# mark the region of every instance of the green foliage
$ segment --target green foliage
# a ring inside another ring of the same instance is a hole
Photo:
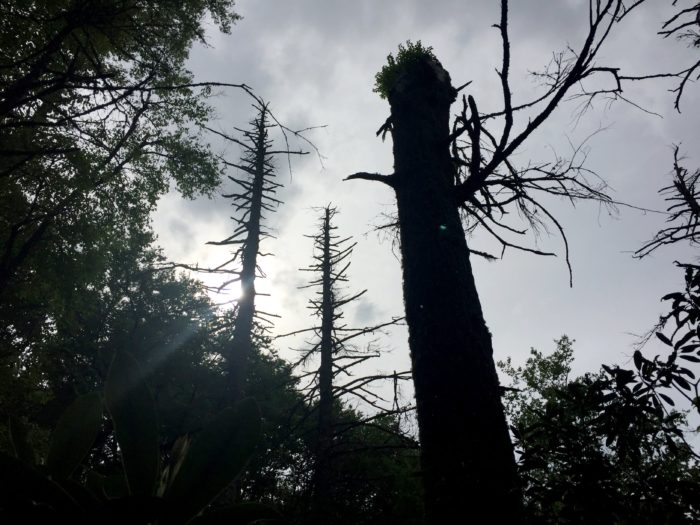
[[[178,446],[171,454],[173,461],[163,471],[159,469],[160,451],[149,446],[150,436],[145,436],[146,446],[141,448],[133,442],[142,426],[147,434],[149,429],[143,418],[144,414],[154,415],[153,401],[146,395],[147,387],[133,358],[118,353],[109,372],[105,398],[116,429],[127,429],[135,435],[117,430],[117,442],[126,461],[121,484],[129,489],[127,493],[109,487],[120,479],[111,479],[83,469],[83,475],[70,478],[93,443],[102,410],[101,397],[95,393],[78,398],[59,419],[45,467],[32,464],[0,452],[0,479],[4,488],[0,496],[0,516],[7,520],[41,518],[70,523],[157,523],[163,525],[187,524],[198,514],[232,481],[240,474],[259,442],[260,416],[256,403],[248,398],[235,408],[223,410],[213,424],[206,427],[195,438],[192,447]],[[238,516],[236,523],[247,523],[276,514],[262,506],[248,506],[243,509],[232,507],[224,513],[218,512],[218,518]],[[88,420],[82,426],[79,418],[82,413]],[[202,519],[201,523],[215,523],[219,521]],[[162,486],[155,487],[159,478]]]
[[[512,418],[521,423],[529,423],[543,407],[548,393],[563,388],[568,384],[573,360],[573,341],[564,334],[556,343],[556,350],[548,356],[531,347],[530,355],[524,366],[515,368],[510,357],[503,361],[499,361],[497,365],[510,379],[510,389],[503,394],[503,401],[507,414]],[[527,396],[522,394],[527,391]]]
[[[416,441],[402,435],[399,418],[392,415],[370,418],[337,402],[334,408],[335,434],[332,448],[333,460],[331,469],[332,481],[328,488],[328,522],[338,525],[370,525],[378,523],[399,523],[407,525],[423,524],[423,495],[420,474],[419,448]],[[308,523],[309,495],[312,489],[316,446],[316,424],[313,418],[303,416],[299,419],[294,419],[290,439],[294,441],[294,461],[289,463],[288,472],[276,492],[271,493],[272,500],[279,501],[282,512],[293,523]],[[317,405],[305,409],[314,411]]]
[[[212,193],[220,182],[219,164],[198,131],[210,115],[207,90],[186,87],[193,79],[185,65],[192,42],[203,39],[206,17],[210,17],[226,32],[237,19],[232,0],[140,1],[41,0],[33,2],[0,2],[0,64],[11,65],[0,69],[0,319],[0,351],[2,370],[33,368],[58,331],[76,333],[87,307],[105,286],[114,258],[137,245],[141,248],[152,241],[150,215],[160,197],[173,184],[185,197]],[[39,382],[22,373],[29,386]],[[66,397],[75,395],[67,388]]]
[[[139,376],[148,380],[152,394],[142,393],[142,402],[135,402],[136,407],[143,406],[148,398],[156,401],[158,418],[140,416],[145,421],[142,435],[136,422],[137,413],[125,424],[134,426],[141,444],[154,441],[142,439],[156,428],[159,436],[156,446],[165,453],[162,472],[168,472],[168,480],[177,469],[177,449],[193,440],[179,438],[184,435],[194,436],[214,422],[221,410],[225,391],[225,378],[221,355],[231,344],[232,316],[230,311],[221,315],[213,306],[199,283],[177,275],[171,270],[154,270],[162,261],[159,252],[134,240],[125,239],[122,249],[113,252],[108,261],[107,272],[94,286],[74,292],[65,317],[56,323],[50,335],[35,340],[32,353],[16,374],[8,374],[7,382],[0,383],[0,408],[25,415],[25,428],[31,436],[37,456],[46,458],[45,436],[78,393],[103,388],[105,379],[110,375],[109,365],[115,356],[126,350],[134,357],[122,367],[130,371],[130,382]],[[256,397],[264,418],[260,449],[244,472],[240,485],[246,499],[272,501],[271,495],[287,483],[288,472],[298,460],[299,438],[289,432],[289,412],[301,401],[289,365],[270,352],[268,340],[258,336],[248,381],[247,395]],[[91,468],[89,479],[99,492],[105,491],[113,498],[127,498],[128,490],[111,420],[107,419],[85,464]],[[8,441],[0,446],[4,450],[12,450]]]
[[[690,448],[683,439],[680,427],[684,419],[678,412],[667,415],[633,392],[633,373],[608,367],[598,374],[589,374],[573,379],[569,378],[573,359],[572,340],[564,336],[558,341],[556,351],[548,357],[533,349],[525,367],[514,368],[509,361],[498,365],[511,378],[513,387],[504,394],[504,404],[511,423],[518,455],[528,518],[531,523],[612,523],[616,524],[647,523],[695,523],[700,514],[695,496],[700,488],[700,467]]]
[[[341,524],[371,525],[377,523],[400,523],[406,525],[424,524],[423,500],[418,443],[405,436],[400,427],[400,420],[394,415],[382,416],[365,423],[366,415],[345,408],[337,416],[339,434],[333,448],[335,459],[333,464],[335,483],[332,494],[335,505],[334,523]]]
[[[373,91],[379,94],[381,98],[386,99],[402,71],[414,63],[421,59],[428,58],[436,58],[431,47],[424,47],[419,39],[415,44],[408,40],[405,45],[399,44],[396,58],[390,53],[387,57],[387,64],[382,67],[381,71],[375,75],[375,86]]]
[[[222,379],[212,358],[220,341],[206,339],[214,309],[199,285],[189,279],[178,277],[171,271],[156,271],[151,267],[161,262],[160,253],[142,245],[143,240],[125,239],[119,250],[112,251],[104,274],[91,286],[73,291],[65,301],[66,311],[52,322],[50,331],[38,333],[31,341],[31,350],[18,359],[6,358],[4,364],[17,363],[16,367],[4,366],[0,391],[1,407],[26,416],[33,434],[55,426],[58,416],[79,393],[102,389],[109,366],[116,352],[126,349],[135,356],[158,396],[158,406],[164,438],[171,444],[176,437],[197,427],[197,419],[216,409],[207,397],[220,387]],[[97,440],[106,442],[107,435],[101,434]]]

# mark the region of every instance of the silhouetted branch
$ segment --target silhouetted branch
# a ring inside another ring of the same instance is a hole
[[[654,237],[635,252],[635,257],[642,258],[662,246],[685,241],[695,244],[700,240],[698,236],[700,224],[700,188],[698,184],[700,177],[700,169],[690,176],[687,169],[680,165],[679,149],[677,145],[674,150],[673,177],[672,184],[661,189],[659,193],[668,195],[664,200],[669,203],[667,222],[671,225],[660,230]]]
[[[350,180],[359,179],[373,181],[381,182],[388,185],[393,188],[394,184],[394,175],[384,175],[376,173],[358,172],[348,176],[344,180]]]

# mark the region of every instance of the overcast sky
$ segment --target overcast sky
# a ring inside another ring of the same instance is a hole
[[[189,64],[198,81],[245,82],[270,103],[274,114],[289,127],[328,126],[308,133],[324,157],[323,164],[313,155],[293,160],[292,176],[283,157],[278,160],[278,180],[286,185],[281,196],[286,203],[267,221],[279,237],[266,243],[277,256],[261,262],[268,278],[257,283],[258,290],[272,295],[259,300],[262,309],[281,315],[275,331],[280,334],[310,325],[306,305],[310,290],[298,290],[310,274],[297,271],[311,262],[311,240],[302,236],[315,232],[318,213],[312,209],[332,202],[340,210],[337,222],[341,235],[353,235],[358,242],[350,271],[352,289],[369,289],[363,300],[347,310],[348,321],[362,326],[403,314],[400,263],[390,241],[372,231],[394,207],[393,193],[379,183],[341,180],[355,171],[392,172],[390,137],[385,144],[374,134],[389,114],[388,104],[372,91],[375,75],[398,44],[409,39],[430,45],[456,85],[473,82],[466,90],[475,97],[482,112],[502,109],[497,73],[501,58],[499,34],[492,26],[499,18],[497,1],[389,1],[238,0],[237,10],[243,17],[228,36],[210,30],[207,46],[195,46]],[[510,355],[516,363],[523,363],[532,345],[546,352],[553,350],[553,340],[565,333],[576,340],[575,372],[597,370],[602,363],[629,363],[636,334],[645,333],[665,310],[659,297],[680,287],[683,275],[672,264],[675,259],[688,260],[694,255],[686,248],[672,247],[639,261],[630,254],[661,227],[666,216],[622,207],[613,215],[593,204],[549,203],[566,230],[570,244],[574,287],[569,288],[561,238],[544,234],[537,241],[540,247],[562,255],[553,259],[507,250],[502,261],[488,262],[473,256],[474,273],[498,360]],[[552,159],[552,150],[563,156],[598,128],[605,129],[590,139],[587,166],[609,183],[613,198],[638,206],[661,210],[666,207],[656,191],[670,181],[673,144],[680,144],[689,167],[700,166],[699,86],[687,87],[680,116],[673,108],[672,83],[651,81],[625,87],[626,97],[660,116],[650,115],[626,103],[599,103],[577,120],[575,101],[563,103],[545,125],[517,152],[517,162]],[[555,51],[580,47],[586,31],[587,2],[582,0],[519,0],[511,6],[512,83],[515,103],[526,101],[539,89],[528,72],[542,70]],[[227,249],[205,245],[206,241],[223,239],[231,232],[230,203],[223,199],[184,201],[177,195],[167,195],[153,221],[160,243],[173,260],[207,265],[225,261]],[[660,39],[656,33],[669,11],[670,0],[652,1],[617,28],[597,62],[633,74],[677,70],[697,60],[697,50],[688,50],[683,43]],[[248,98],[236,91],[225,91],[213,100],[218,118],[213,126],[227,133],[244,126],[255,115]],[[373,365],[384,370],[407,369],[409,364],[406,332],[398,329],[382,343],[391,352]],[[467,240],[476,250],[494,247],[485,236],[479,234]],[[277,343],[284,357],[294,358],[288,348],[304,342],[281,340]],[[233,161],[240,152],[228,145],[225,151]]]

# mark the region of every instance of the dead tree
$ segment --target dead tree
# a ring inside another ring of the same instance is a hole
[[[693,47],[700,48],[700,2],[691,2],[686,7],[682,7],[672,16],[663,23],[662,30],[658,33],[665,38],[673,37],[680,41],[686,42]],[[675,94],[674,106],[679,113],[680,111],[680,102],[685,88],[689,82],[700,80],[700,58],[688,67],[676,75],[681,79],[678,86],[672,90]],[[674,7],[678,4],[678,0],[673,0]]]
[[[674,149],[673,177],[672,183],[659,191],[668,203],[668,215],[666,221],[669,225],[657,232],[655,236],[635,252],[634,256],[640,259],[650,254],[657,249],[663,246],[686,242],[693,246],[697,246],[700,241],[700,190],[698,186],[700,181],[700,169],[691,174],[680,162],[678,145]]]
[[[521,521],[521,502],[511,442],[501,402],[490,334],[484,320],[470,261],[470,252],[485,255],[468,248],[464,232],[481,226],[506,248],[520,249],[542,255],[554,255],[508,239],[549,222],[560,232],[567,247],[563,228],[537,195],[554,195],[572,200],[586,199],[613,205],[603,182],[592,176],[579,161],[556,159],[550,163],[518,168],[510,158],[566,97],[577,95],[587,102],[599,95],[621,97],[623,77],[617,68],[596,65],[596,56],[616,23],[641,1],[627,8],[620,0],[591,1],[587,35],[580,49],[555,55],[555,60],[541,77],[546,83],[544,94],[534,100],[516,103],[510,88],[510,43],[508,29],[508,1],[502,0],[499,28],[504,56],[499,74],[503,93],[503,108],[491,113],[479,112],[474,96],[462,97],[462,109],[450,127],[450,109],[461,88],[455,89],[448,74],[429,48],[411,44],[400,48],[397,58],[390,57],[389,63],[377,76],[377,91],[389,101],[392,114],[377,134],[392,134],[395,173],[389,175],[361,172],[347,178],[384,182],[394,190],[397,203],[405,308],[413,370],[428,524],[448,523],[456,516],[488,516],[493,523],[517,523]],[[611,75],[617,82],[615,89],[586,92],[574,91],[581,81],[596,74]],[[526,220],[525,229],[507,222],[509,211],[515,207]],[[519,128],[515,118],[522,110],[528,117]]]
[[[256,277],[264,276],[260,269],[259,259],[272,254],[261,251],[261,244],[264,239],[271,237],[269,230],[264,227],[265,212],[272,212],[283,202],[274,197],[281,184],[275,181],[275,169],[272,158],[277,154],[304,154],[300,151],[273,151],[273,143],[268,134],[270,128],[277,127],[278,123],[272,123],[268,104],[257,98],[254,107],[258,113],[251,123],[251,130],[236,129],[244,136],[242,141],[217,132],[226,139],[239,145],[244,151],[239,162],[222,161],[227,167],[237,169],[243,174],[227,177],[239,187],[237,191],[222,196],[231,200],[234,211],[233,219],[235,226],[231,235],[220,241],[212,241],[207,244],[223,246],[235,246],[231,258],[213,269],[203,270],[213,273],[233,274],[232,278],[221,285],[220,290],[235,282],[240,282],[241,295],[236,305],[231,346],[225,358],[229,378],[230,398],[234,400],[240,399],[245,391],[248,363],[253,351],[254,328],[257,323],[264,332],[273,315],[255,308],[256,293],[255,283]],[[237,265],[235,269],[231,269],[232,264]]]
[[[320,321],[320,325],[292,333],[313,332],[315,337],[309,348],[304,350],[297,365],[307,364],[312,358],[319,357],[320,365],[305,376],[310,379],[306,395],[307,402],[317,410],[317,418],[312,485],[311,515],[314,523],[327,523],[331,516],[335,478],[333,471],[334,439],[338,434],[348,430],[342,421],[338,421],[334,415],[341,396],[353,397],[383,414],[403,414],[412,408],[399,406],[397,399],[398,382],[409,378],[409,372],[388,374],[378,373],[369,376],[353,377],[352,368],[380,355],[370,347],[362,350],[353,344],[354,340],[360,337],[376,333],[386,327],[398,323],[401,319],[395,319],[369,327],[351,328],[344,321],[343,308],[364,295],[366,290],[346,295],[341,292],[342,284],[348,281],[347,272],[355,243],[351,243],[351,237],[342,238],[334,232],[338,228],[331,223],[338,210],[330,205],[323,209],[319,231],[316,235],[310,236],[314,242],[314,261],[311,266],[302,270],[314,273],[314,278],[305,288],[317,288],[316,297],[311,299],[309,307]],[[390,409],[382,405],[383,399],[371,389],[372,384],[387,379],[394,379],[394,406]],[[368,424],[377,417],[370,416],[366,419]],[[346,377],[347,381],[339,382],[339,377]],[[353,425],[364,423],[355,421]]]

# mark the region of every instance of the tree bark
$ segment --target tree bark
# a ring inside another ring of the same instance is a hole
[[[450,107],[457,93],[451,84],[449,75],[435,58],[426,57],[407,65],[389,94],[395,168],[392,184],[397,198],[403,273],[403,288],[416,398],[421,447],[421,462],[426,494],[426,517],[429,524],[447,523],[474,517],[494,523],[519,523],[521,514],[521,501],[512,446],[500,397],[499,385],[492,353],[491,337],[484,320],[469,258],[469,253],[454,191],[456,170],[449,151]]]

